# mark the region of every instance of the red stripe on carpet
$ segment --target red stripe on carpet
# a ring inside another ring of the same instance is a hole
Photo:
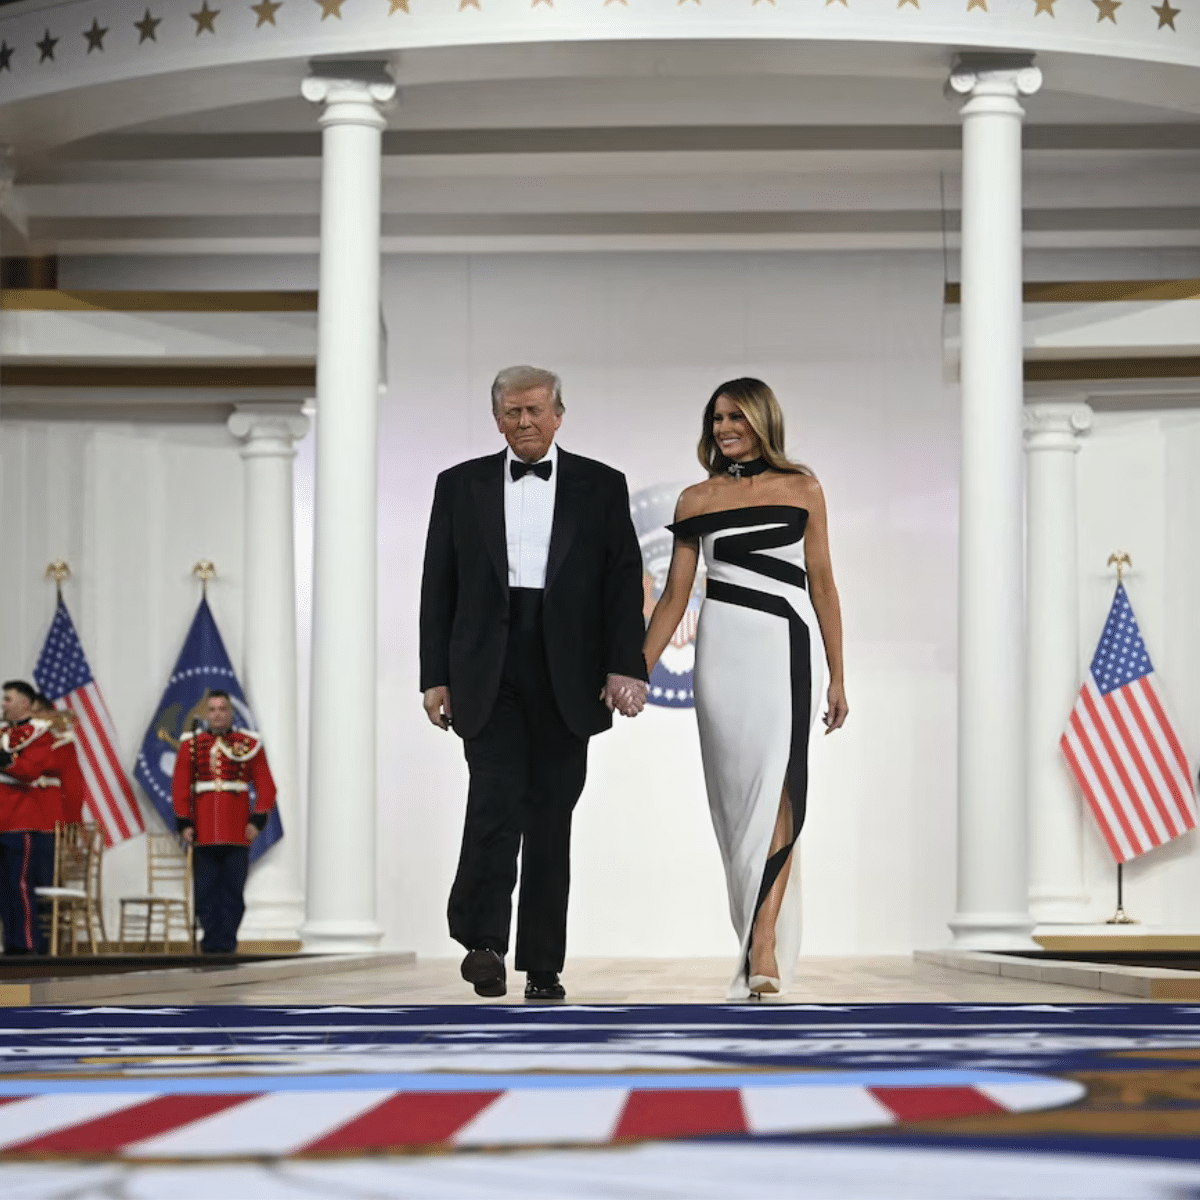
[[[640,1089],[631,1092],[614,1133],[614,1138],[653,1137],[675,1137],[748,1132],[739,1089]]]
[[[165,1133],[256,1098],[256,1094],[218,1095],[172,1095],[155,1098],[129,1108],[48,1133],[7,1148],[6,1152],[56,1151],[61,1152],[112,1152],[132,1143]]]
[[[882,1103],[901,1121],[917,1121],[983,1115],[1008,1112],[1005,1108],[972,1087],[870,1087],[869,1092]]]
[[[400,1093],[321,1138],[302,1147],[302,1152],[380,1149],[389,1147],[427,1145],[446,1141],[503,1093],[492,1092],[452,1092]]]

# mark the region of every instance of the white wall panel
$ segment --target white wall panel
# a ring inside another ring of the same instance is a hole
[[[1110,552],[1126,550],[1134,566],[1126,575],[1126,587],[1146,645],[1190,761],[1193,777],[1200,752],[1200,699],[1197,621],[1200,610],[1200,540],[1197,536],[1198,498],[1193,480],[1200,469],[1200,411],[1176,413],[1098,414],[1092,434],[1084,441],[1079,459],[1080,645],[1083,670],[1091,661],[1112,599],[1116,572],[1105,564]],[[1196,930],[1200,925],[1200,842],[1194,832],[1125,866],[1125,910],[1145,924]],[[1115,866],[1089,815],[1084,821],[1085,879],[1097,920],[1109,917],[1115,907]]]
[[[524,360],[550,366],[563,375],[567,410],[559,442],[624,470],[632,490],[701,476],[694,450],[703,406],[715,384],[736,374],[759,374],[775,387],[787,409],[792,451],[816,468],[829,498],[833,555],[845,609],[850,723],[844,732],[814,745],[809,825],[802,840],[807,950],[814,953],[897,952],[942,941],[953,898],[955,584],[957,404],[941,377],[941,261],[933,256],[696,255],[391,258],[386,283],[390,386],[381,411],[381,683],[385,729],[380,802],[381,917],[391,943],[427,953],[454,953],[442,916],[457,854],[467,777],[458,743],[428,726],[418,704],[415,626],[424,529],[435,475],[453,462],[503,446],[489,415],[488,385],[497,368]],[[692,712],[654,709],[592,741],[589,782],[576,816],[571,952],[577,954],[722,954],[734,952],[721,869],[708,819]]]
[[[23,420],[4,422],[2,438],[5,538],[5,619],[0,622],[0,655],[4,677],[30,676],[54,609],[54,587],[42,575],[51,559],[66,558],[74,572],[63,591],[92,669],[106,699],[118,733],[122,758],[130,771],[199,599],[199,586],[189,573],[198,558],[213,559],[222,575],[210,588],[210,602],[236,666],[241,654],[242,473],[236,445],[222,426],[172,424],[159,426]],[[118,896],[145,890],[145,842],[137,837],[106,853],[103,883],[110,934],[115,937]],[[158,828],[158,819],[135,784],[148,827]]]
[[[956,395],[942,380],[940,256],[731,254],[390,257],[385,274],[389,389],[381,401],[380,641],[380,915],[388,945],[450,955],[443,910],[457,854],[467,778],[458,741],[427,725],[417,697],[416,610],[424,530],[435,477],[448,464],[500,448],[486,393],[495,369],[519,360],[544,363],[564,375],[567,409],[561,444],[621,467],[633,489],[699,477],[694,451],[701,408],[714,384],[737,373],[761,374],[785,401],[793,452],[816,468],[830,501],[832,549],[845,612],[849,726],[814,747],[809,823],[802,841],[807,953],[873,953],[943,943],[954,894],[955,658],[958,432]],[[8,574],[0,644],[6,674],[30,669],[53,599],[40,574],[51,557],[67,556],[78,573],[67,594],[131,760],[196,603],[190,564],[210,556],[223,571],[211,599],[235,662],[240,662],[241,462],[223,427],[5,422],[1,477]],[[592,742],[589,783],[577,814],[571,953],[666,955],[732,953],[721,870],[708,823],[692,713],[653,709]],[[1186,413],[1100,414],[1080,454],[1081,653],[1089,661],[1112,594],[1107,553],[1125,547],[1135,557],[1129,592],[1193,758],[1200,753],[1200,415]],[[1200,926],[1199,852],[1192,837],[1129,868],[1129,907],[1146,922]],[[90,261],[66,286],[179,286],[181,263]],[[205,260],[202,287],[307,285],[305,264]],[[297,458],[297,531],[302,681],[307,649],[312,463],[307,442]],[[1086,880],[1099,918],[1112,911],[1112,864],[1088,824]],[[1071,276],[1132,277],[1150,261],[1072,262]],[[136,874],[133,855],[106,883],[111,897]],[[359,713],[345,714],[347,753]],[[1055,275],[1050,258],[1031,276]]]

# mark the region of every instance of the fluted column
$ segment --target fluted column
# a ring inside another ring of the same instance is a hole
[[[1086,921],[1088,898],[1083,885],[1081,803],[1058,744],[1080,687],[1077,530],[1076,519],[1076,454],[1092,423],[1092,409],[1084,403],[1061,402],[1030,405],[1024,410],[1027,463],[1027,541],[1029,901],[1032,914],[1039,923],[1077,923]]]
[[[321,104],[322,150],[311,688],[307,918],[302,934],[306,951],[373,951],[383,933],[376,921],[376,627],[377,411],[380,347],[381,134],[386,122],[381,110],[396,90],[382,64],[326,63],[302,85],[305,98]]]
[[[951,924],[955,947],[981,950],[1030,947],[1026,860],[1023,581],[1022,343],[1021,96],[1037,91],[1042,78],[1030,59],[982,55],[958,60],[949,81],[949,91],[963,98],[961,281],[961,437],[959,619],[958,901]]]
[[[240,453],[245,465],[244,660],[243,683],[258,724],[278,790],[277,803],[285,835],[253,866],[246,889],[247,912],[238,937],[241,942],[297,944],[304,915],[303,874],[304,815],[299,790],[299,730],[293,504],[293,463],[296,442],[307,433],[309,422],[296,406],[278,405],[240,405],[227,422],[231,433],[243,442]]]

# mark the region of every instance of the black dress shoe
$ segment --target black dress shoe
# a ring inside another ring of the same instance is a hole
[[[556,972],[529,972],[527,978],[525,993],[525,1000],[562,1000],[566,998],[566,992]]]
[[[461,973],[464,980],[473,984],[476,995],[492,998],[506,995],[506,971],[503,959],[497,952],[491,949],[476,949],[468,951],[461,964]]]

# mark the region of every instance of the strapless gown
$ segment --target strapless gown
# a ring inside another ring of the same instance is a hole
[[[824,692],[825,651],[807,588],[804,542],[808,511],[795,506],[754,506],[699,515],[668,527],[680,539],[700,542],[707,568],[707,588],[698,623],[694,677],[695,701],[708,800],[726,874],[732,922],[740,940],[738,966],[727,993],[732,1000],[748,997],[748,958],[752,929],[758,909],[792,852],[804,821],[807,797],[809,734]],[[782,988],[790,984],[799,950],[801,924],[799,867],[793,862],[776,928],[776,948]],[[791,808],[791,841],[773,856],[769,851],[785,784]]]

